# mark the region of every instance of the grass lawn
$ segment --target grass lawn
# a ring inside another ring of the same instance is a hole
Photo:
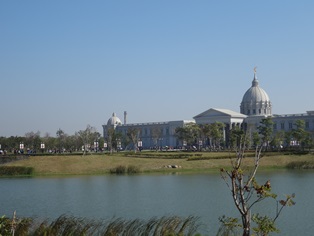
[[[88,154],[84,156],[76,155],[42,156],[31,156],[27,159],[8,163],[3,165],[10,166],[15,166],[32,167],[34,170],[34,175],[89,175],[108,174],[112,168],[115,168],[120,165],[125,166],[136,166],[142,173],[167,172],[219,172],[220,168],[226,168],[230,167],[231,157],[234,158],[235,154],[226,152],[214,153],[189,153],[189,157],[182,157],[178,158],[178,154],[158,152],[148,152],[148,153],[128,156],[124,153],[107,154],[99,155],[94,155]],[[260,169],[273,169],[286,168],[286,165],[292,162],[301,161],[314,162],[314,155],[285,155],[278,153],[263,157],[260,163]],[[254,157],[247,157],[244,161],[246,168],[253,167]],[[182,167],[177,169],[169,168],[164,167],[168,165],[176,165]],[[202,160],[197,159],[202,156]]]

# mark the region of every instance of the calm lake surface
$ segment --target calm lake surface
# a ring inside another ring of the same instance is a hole
[[[27,216],[54,219],[63,214],[94,219],[110,219],[114,217],[120,217],[128,219],[149,219],[155,216],[170,216],[175,215],[186,217],[191,215],[200,217],[200,222],[204,225],[201,230],[204,235],[215,235],[219,227],[218,217],[223,215],[232,216],[238,216],[233,205],[229,190],[218,174],[173,174],[169,175],[96,176],[33,178],[0,178],[0,215],[12,216],[13,211],[16,210],[18,216]],[[258,182],[263,183],[270,179],[274,193],[283,198],[285,194],[296,193],[296,206],[285,208],[277,223],[281,231],[279,235],[314,235],[314,229],[314,171],[278,171],[276,172],[259,172],[257,178]],[[275,201],[267,201],[254,208],[253,213],[258,211],[270,215],[274,215],[276,207]]]

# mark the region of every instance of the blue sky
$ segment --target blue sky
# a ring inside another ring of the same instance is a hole
[[[257,65],[257,77],[261,86],[269,95],[273,105],[273,114],[303,113],[308,110],[314,110],[313,98],[314,76],[314,1],[188,1],[184,0],[84,1],[79,0],[65,1],[26,1],[0,1],[0,71],[1,93],[0,136],[23,135],[28,132],[40,131],[42,136],[47,132],[54,137],[59,127],[70,135],[85,128],[89,124],[102,133],[101,125],[107,122],[114,111],[123,120],[123,112],[128,111],[128,123],[151,122],[190,119],[194,116],[210,108],[224,108],[238,111],[244,93],[251,85],[254,73],[253,68]]]

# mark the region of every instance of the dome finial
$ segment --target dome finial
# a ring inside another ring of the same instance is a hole
[[[255,65],[254,70],[254,77],[252,83],[252,87],[254,87],[258,86],[258,81],[256,77],[256,74],[257,68]]]

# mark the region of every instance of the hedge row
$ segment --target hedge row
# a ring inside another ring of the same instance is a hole
[[[202,154],[198,154],[180,153],[177,154],[173,153],[169,154],[165,153],[152,153],[142,152],[144,153],[138,152],[136,153],[128,152],[123,154],[125,155],[123,156],[131,157],[148,158],[166,159],[182,159],[191,157],[196,156],[202,156]]]

